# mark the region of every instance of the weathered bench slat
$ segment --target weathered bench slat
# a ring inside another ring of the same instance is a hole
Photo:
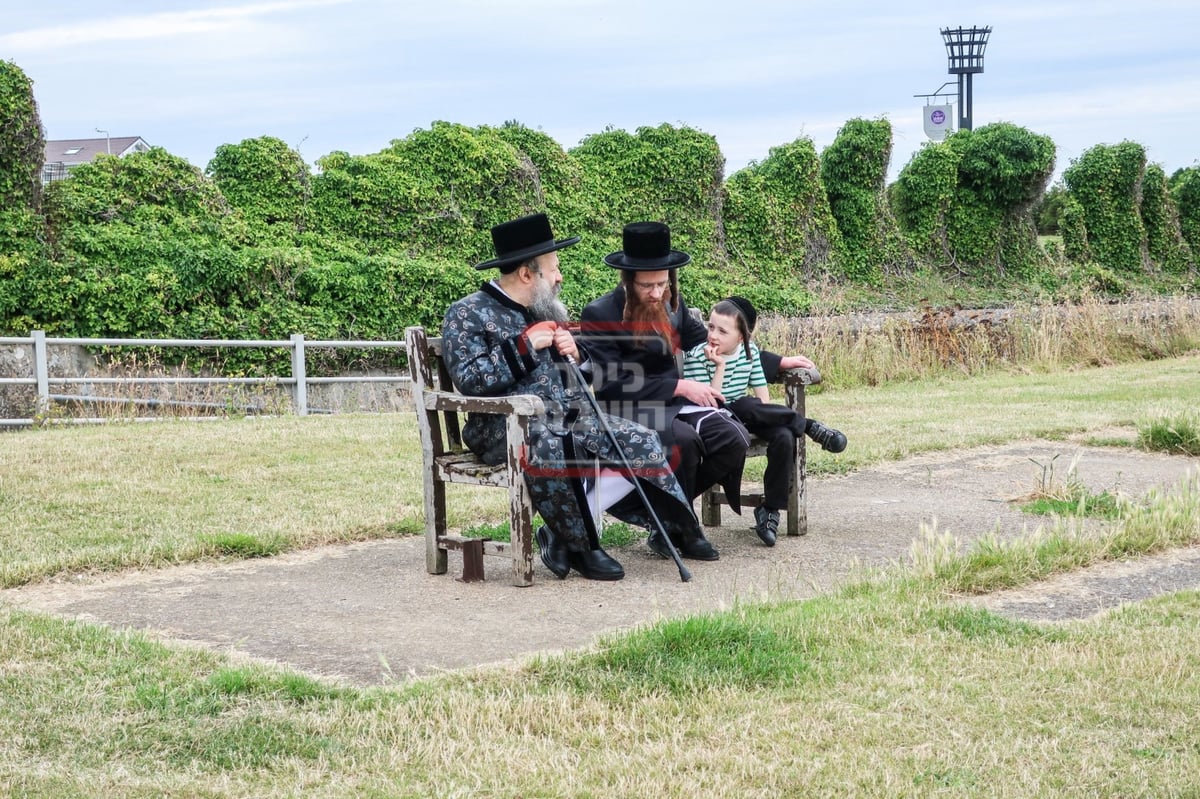
[[[507,465],[489,466],[476,460],[472,462],[464,459],[475,456],[468,454],[457,454],[434,459],[434,466],[438,479],[449,483],[472,484],[496,487],[507,487],[509,479]]]
[[[444,391],[425,391],[423,403],[426,410],[467,413],[472,412],[504,414],[515,414],[527,416],[539,415],[545,412],[542,399],[534,395],[515,395],[500,397],[470,397]]]

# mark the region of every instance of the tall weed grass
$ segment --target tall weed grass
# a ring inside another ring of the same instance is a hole
[[[922,528],[922,537],[911,547],[913,570],[916,576],[935,580],[956,593],[980,594],[1021,585],[1102,562],[1153,554],[1170,549],[1200,545],[1200,473],[1192,473],[1171,491],[1154,490],[1140,503],[1121,503],[1116,520],[1102,532],[1097,532],[1075,517],[1060,518],[1048,527],[1041,527],[1028,536],[1009,542],[990,536],[977,540],[967,554],[961,553],[958,540],[931,527]]]
[[[1137,443],[1139,447],[1152,451],[1160,451],[1172,454],[1194,456],[1200,456],[1200,412],[1192,409],[1172,414],[1166,414],[1139,426]]]
[[[1180,297],[1168,300],[1109,302],[1087,297],[1074,305],[975,311],[928,307],[915,314],[848,315],[798,319],[767,317],[759,322],[758,339],[763,348],[786,353],[804,353],[819,366],[825,387],[875,386],[893,382],[960,376],[974,376],[994,371],[1051,372],[1178,356],[1200,349],[1200,300]]]

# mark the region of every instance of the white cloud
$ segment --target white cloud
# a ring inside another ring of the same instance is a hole
[[[351,0],[295,0],[291,2],[273,2],[193,11],[171,12],[93,20],[81,23],[40,28],[0,35],[0,50],[11,51],[16,55],[51,51],[72,50],[99,43],[159,40],[182,36],[248,31],[255,19],[265,16],[315,7],[343,4]]]

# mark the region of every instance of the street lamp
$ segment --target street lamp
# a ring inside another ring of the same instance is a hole
[[[109,131],[96,128],[95,131],[99,133],[104,133],[106,140],[106,150],[107,154],[111,155],[111,141],[109,135]]]
[[[983,59],[984,53],[992,27],[953,28],[946,28],[939,30],[947,47],[949,74],[958,76],[959,129],[971,130],[972,126],[972,75],[984,72]]]

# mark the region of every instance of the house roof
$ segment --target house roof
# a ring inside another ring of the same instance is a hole
[[[139,141],[143,148],[149,147],[140,137],[129,136],[125,137],[97,138],[45,141],[45,164],[62,163],[68,166],[92,161],[99,155],[111,152],[112,155],[122,156],[135,149]]]

